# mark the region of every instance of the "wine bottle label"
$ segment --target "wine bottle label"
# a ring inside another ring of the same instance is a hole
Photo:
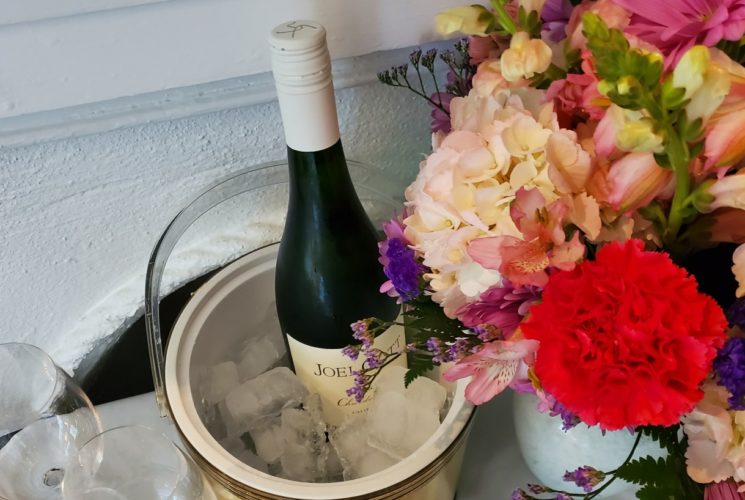
[[[358,403],[353,396],[347,395],[346,391],[354,385],[354,377],[353,372],[362,369],[364,361],[362,354],[356,362],[344,355],[341,349],[328,349],[313,347],[299,342],[290,335],[287,335],[290,353],[297,375],[310,391],[318,393],[321,397],[325,419],[333,425],[340,425],[347,416],[366,412],[369,401],[372,396],[372,391],[368,392],[362,402]],[[375,348],[388,353],[401,352],[405,349],[405,338],[403,326],[395,325],[376,337],[374,343]],[[390,364],[406,368],[407,364],[405,355],[401,355]]]

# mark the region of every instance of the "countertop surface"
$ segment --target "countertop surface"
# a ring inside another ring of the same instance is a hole
[[[509,500],[514,489],[537,481],[528,469],[521,456],[515,436],[512,415],[512,395],[508,391],[477,410],[473,429],[469,440],[457,495],[457,500]],[[148,393],[100,405],[98,407],[104,429],[108,429],[119,426],[140,424],[153,428],[162,432],[175,442],[180,443],[174,426],[169,420],[160,417],[156,403],[154,393]],[[611,500],[632,500],[630,496],[614,496]]]

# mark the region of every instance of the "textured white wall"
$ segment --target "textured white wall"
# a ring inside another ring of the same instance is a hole
[[[0,268],[0,341],[26,341],[46,349],[63,367],[70,369],[94,346],[106,339],[141,312],[144,292],[144,275],[150,251],[168,222],[187,202],[218,178],[252,164],[283,158],[284,146],[276,101],[272,103],[33,146],[0,150],[0,253],[3,259]],[[420,158],[429,149],[428,110],[423,103],[402,90],[373,84],[336,91],[346,154],[379,166],[402,187],[415,175]]]

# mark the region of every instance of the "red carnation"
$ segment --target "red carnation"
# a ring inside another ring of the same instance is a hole
[[[710,372],[716,351],[725,341],[726,320],[723,312],[713,299],[698,292],[696,279],[674,264],[666,253],[644,251],[642,241],[630,240],[624,244],[614,243],[604,246],[597,254],[595,261],[586,261],[571,271],[553,274],[543,292],[543,301],[531,308],[529,318],[521,327],[525,337],[541,341],[534,368],[545,390],[589,425],[599,424],[602,429],[612,430],[641,425],[673,425],[703,397],[699,385]]]

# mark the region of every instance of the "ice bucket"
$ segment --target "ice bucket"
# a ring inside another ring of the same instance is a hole
[[[452,402],[439,428],[419,449],[395,466],[364,478],[334,483],[302,483],[272,476],[244,464],[223,448],[204,423],[205,415],[195,383],[202,367],[223,361],[225,355],[252,335],[259,335],[258,327],[266,328],[266,311],[273,311],[275,261],[286,209],[288,188],[286,163],[274,163],[246,169],[214,185],[198,197],[175,217],[154,248],[148,267],[146,287],[146,321],[154,381],[161,412],[174,422],[188,452],[215,485],[219,495],[227,498],[268,499],[391,499],[450,500],[454,497],[474,409],[464,398],[464,381],[449,386]],[[399,189],[371,168],[351,161],[349,167],[359,196],[373,221],[378,224],[400,210]],[[214,273],[192,296],[179,316],[168,337],[165,354],[162,347],[161,300],[174,288],[207,273]]]

